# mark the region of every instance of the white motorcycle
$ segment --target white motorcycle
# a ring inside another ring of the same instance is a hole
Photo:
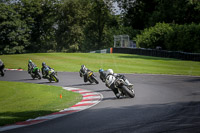
[[[121,94],[121,96],[127,96],[131,98],[134,98],[135,97],[135,93],[132,83],[130,86],[123,78],[117,77],[116,77],[113,75],[108,75],[106,78],[106,82],[105,80],[106,86],[110,88],[112,84],[113,85],[114,85],[115,88],[118,89],[118,90]]]

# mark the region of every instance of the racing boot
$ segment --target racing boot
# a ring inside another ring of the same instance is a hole
[[[132,87],[134,85],[132,84],[126,79],[125,82],[128,86]]]

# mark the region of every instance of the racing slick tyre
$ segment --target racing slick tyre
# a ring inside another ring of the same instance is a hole
[[[129,90],[126,86],[125,87],[123,84],[122,89],[125,93],[126,94],[130,97],[133,98],[135,97],[135,95],[134,91]]]
[[[95,77],[93,75],[92,77],[93,79],[96,84],[100,84],[99,83]]]

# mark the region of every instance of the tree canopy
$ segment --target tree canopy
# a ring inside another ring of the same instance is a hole
[[[79,52],[77,51],[86,52],[92,50],[107,48],[113,46],[113,35],[128,34],[132,40],[133,39],[144,30],[154,26],[158,23],[165,23],[182,25],[199,24],[200,20],[200,0],[16,0],[0,0],[0,54],[24,53],[35,52]],[[117,2],[122,11],[120,15],[116,15],[113,11],[113,2]]]

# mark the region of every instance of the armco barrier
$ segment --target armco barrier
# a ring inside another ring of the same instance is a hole
[[[169,51],[161,50],[151,49],[135,48],[113,48],[112,51],[114,53],[119,53],[134,54],[150,56],[162,57],[169,58],[173,58],[178,59],[185,60],[200,61],[200,54],[198,53],[190,53],[175,51]]]

